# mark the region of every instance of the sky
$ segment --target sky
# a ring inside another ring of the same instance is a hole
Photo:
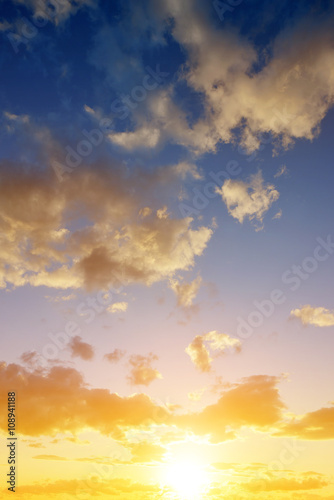
[[[15,491],[17,500],[63,499],[176,500],[334,500],[333,451],[334,427],[333,360],[334,336],[333,270],[334,266],[333,194],[334,7],[331,1],[199,0],[2,0],[0,6],[0,315],[0,438],[0,498],[6,498]],[[10,448],[8,397],[15,392],[15,469],[10,469]]]

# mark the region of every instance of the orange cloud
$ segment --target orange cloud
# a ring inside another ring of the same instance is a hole
[[[92,360],[94,356],[94,350],[93,348],[90,344],[83,342],[79,336],[74,336],[76,337],[72,338],[68,345],[70,349],[72,358],[73,357],[79,357],[84,360],[89,361],[87,360]]]
[[[247,218],[252,221],[256,219],[261,225],[264,215],[275,201],[279,198],[279,194],[272,184],[264,185],[261,171],[257,174],[252,176],[249,183],[239,180],[226,180],[221,188],[217,192],[221,193],[222,198],[226,205],[229,213],[241,223]],[[262,227],[258,225],[258,230]]]
[[[122,397],[105,389],[91,389],[87,387],[81,374],[74,369],[60,366],[54,366],[47,372],[39,369],[30,371],[16,364],[7,364],[3,362],[0,365],[0,386],[12,388],[17,394],[17,417],[20,422],[20,434],[35,436],[45,435],[54,436],[59,432],[64,433],[68,431],[75,433],[86,428],[95,429],[107,435],[119,435],[121,429],[168,422],[170,418],[170,413],[167,409],[157,405],[145,394],[137,394],[127,397]],[[0,429],[7,430],[6,394],[2,391],[0,395]]]
[[[334,406],[327,408],[323,408],[306,414],[299,418],[295,418],[291,421],[283,425],[277,434],[279,435],[290,436],[301,439],[312,440],[321,440],[334,439]]]
[[[300,474],[301,477],[291,478],[284,477],[275,479],[275,478],[256,480],[252,480],[246,483],[242,483],[241,487],[253,493],[264,491],[293,491],[306,490],[319,489],[324,487],[328,485],[329,481],[323,477],[316,475],[313,477],[304,477]]]
[[[148,356],[132,355],[129,360],[131,367],[130,375],[127,377],[129,382],[134,385],[143,385],[148,386],[152,382],[157,379],[162,378],[161,372],[151,367],[153,362],[159,358],[151,353]]]

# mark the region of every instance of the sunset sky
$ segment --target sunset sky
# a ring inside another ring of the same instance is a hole
[[[213,0],[2,0],[0,6],[0,103],[0,297],[1,329],[0,374],[0,498],[8,498],[7,393],[16,392],[17,465],[15,498],[19,500],[108,500],[334,500],[334,366],[334,255],[333,198],[334,3],[326,0]]]

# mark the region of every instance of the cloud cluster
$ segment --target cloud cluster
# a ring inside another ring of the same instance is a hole
[[[234,348],[236,352],[240,352],[241,348],[241,343],[239,339],[232,338],[227,334],[219,333],[216,331],[211,331],[204,335],[197,335],[191,343],[187,347],[185,351],[190,357],[196,368],[203,372],[210,372],[213,359],[209,353],[215,352],[215,356],[220,355],[225,352],[226,349],[230,348]]]
[[[296,438],[308,440],[323,440],[334,439],[334,406],[324,408],[311,412],[305,414],[299,417],[292,418],[291,421],[282,426],[277,435],[290,436]]]
[[[277,386],[279,378],[271,376],[260,375],[247,378],[227,391],[225,391],[217,403],[206,407],[199,413],[175,417],[178,424],[200,435],[210,435],[213,442],[218,442],[235,438],[235,431],[245,426],[265,431],[275,427],[282,420],[282,412],[285,406],[280,397]]]
[[[192,229],[192,218],[176,219],[167,214],[163,217],[155,211],[143,218],[138,214],[143,207],[143,200],[160,188],[165,188],[178,179],[180,174],[167,168],[165,173],[159,169],[151,174],[135,171],[129,176],[120,165],[105,166],[97,165],[92,168],[83,167],[74,172],[61,182],[57,180],[52,170],[41,171],[14,165],[2,164],[0,168],[0,287],[29,285],[36,286],[43,285],[60,289],[84,287],[89,290],[107,288],[111,285],[134,282],[148,284],[172,277],[178,271],[190,269],[194,264],[195,257],[202,254],[212,234],[212,230],[204,226]]]
[[[319,440],[334,439],[334,407],[322,408],[304,415],[286,418],[284,414],[286,407],[282,401],[278,389],[279,377],[264,375],[251,376],[226,388],[216,403],[205,407],[197,413],[184,413],[178,416],[169,408],[157,404],[145,394],[136,394],[126,397],[122,397],[105,389],[88,387],[80,373],[74,369],[56,365],[47,371],[32,368],[28,369],[16,364],[8,364],[0,362],[0,386],[14,388],[18,396],[17,414],[20,419],[20,434],[32,436],[54,436],[58,433],[77,433],[86,429],[93,429],[118,440],[128,446],[129,442],[125,434],[127,430],[139,431],[154,424],[167,426],[166,431],[191,432],[199,436],[208,436],[213,443],[236,438],[239,430],[244,427],[252,428],[278,436],[289,436],[300,439]],[[136,356],[132,358],[134,371],[133,376],[134,382],[145,385],[160,375],[150,365],[156,358],[152,355],[147,357]],[[0,427],[4,432],[8,426],[6,409],[7,397],[6,393],[0,393]],[[131,450],[138,459],[144,455],[147,449],[138,447]],[[157,455],[164,452],[160,449],[156,449]]]
[[[323,307],[313,307],[310,305],[305,305],[300,308],[295,309],[291,311],[290,316],[292,318],[297,318],[301,321],[303,325],[311,325],[321,327],[334,326],[334,311],[327,309]]]
[[[17,415],[25,415],[20,420],[20,433],[32,436],[46,435],[51,436],[69,431],[75,433],[87,428],[95,429],[106,435],[119,436],[120,429],[166,423],[170,417],[168,410],[156,404],[145,394],[137,394],[127,397],[122,397],[105,389],[92,389],[88,388],[81,374],[73,368],[67,368],[60,366],[54,366],[48,373],[38,370],[30,371],[17,364],[7,364],[3,362],[0,365],[0,386],[14,388],[18,396]],[[0,419],[0,428],[6,430],[8,422],[5,407],[7,403],[7,396],[3,391],[0,396],[0,405],[2,412]]]

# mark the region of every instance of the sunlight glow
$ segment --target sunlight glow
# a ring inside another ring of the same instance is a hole
[[[191,458],[176,462],[169,465],[166,470],[165,478],[166,484],[172,488],[181,500],[195,500],[200,498],[209,485],[210,481],[204,466],[200,464]]]

